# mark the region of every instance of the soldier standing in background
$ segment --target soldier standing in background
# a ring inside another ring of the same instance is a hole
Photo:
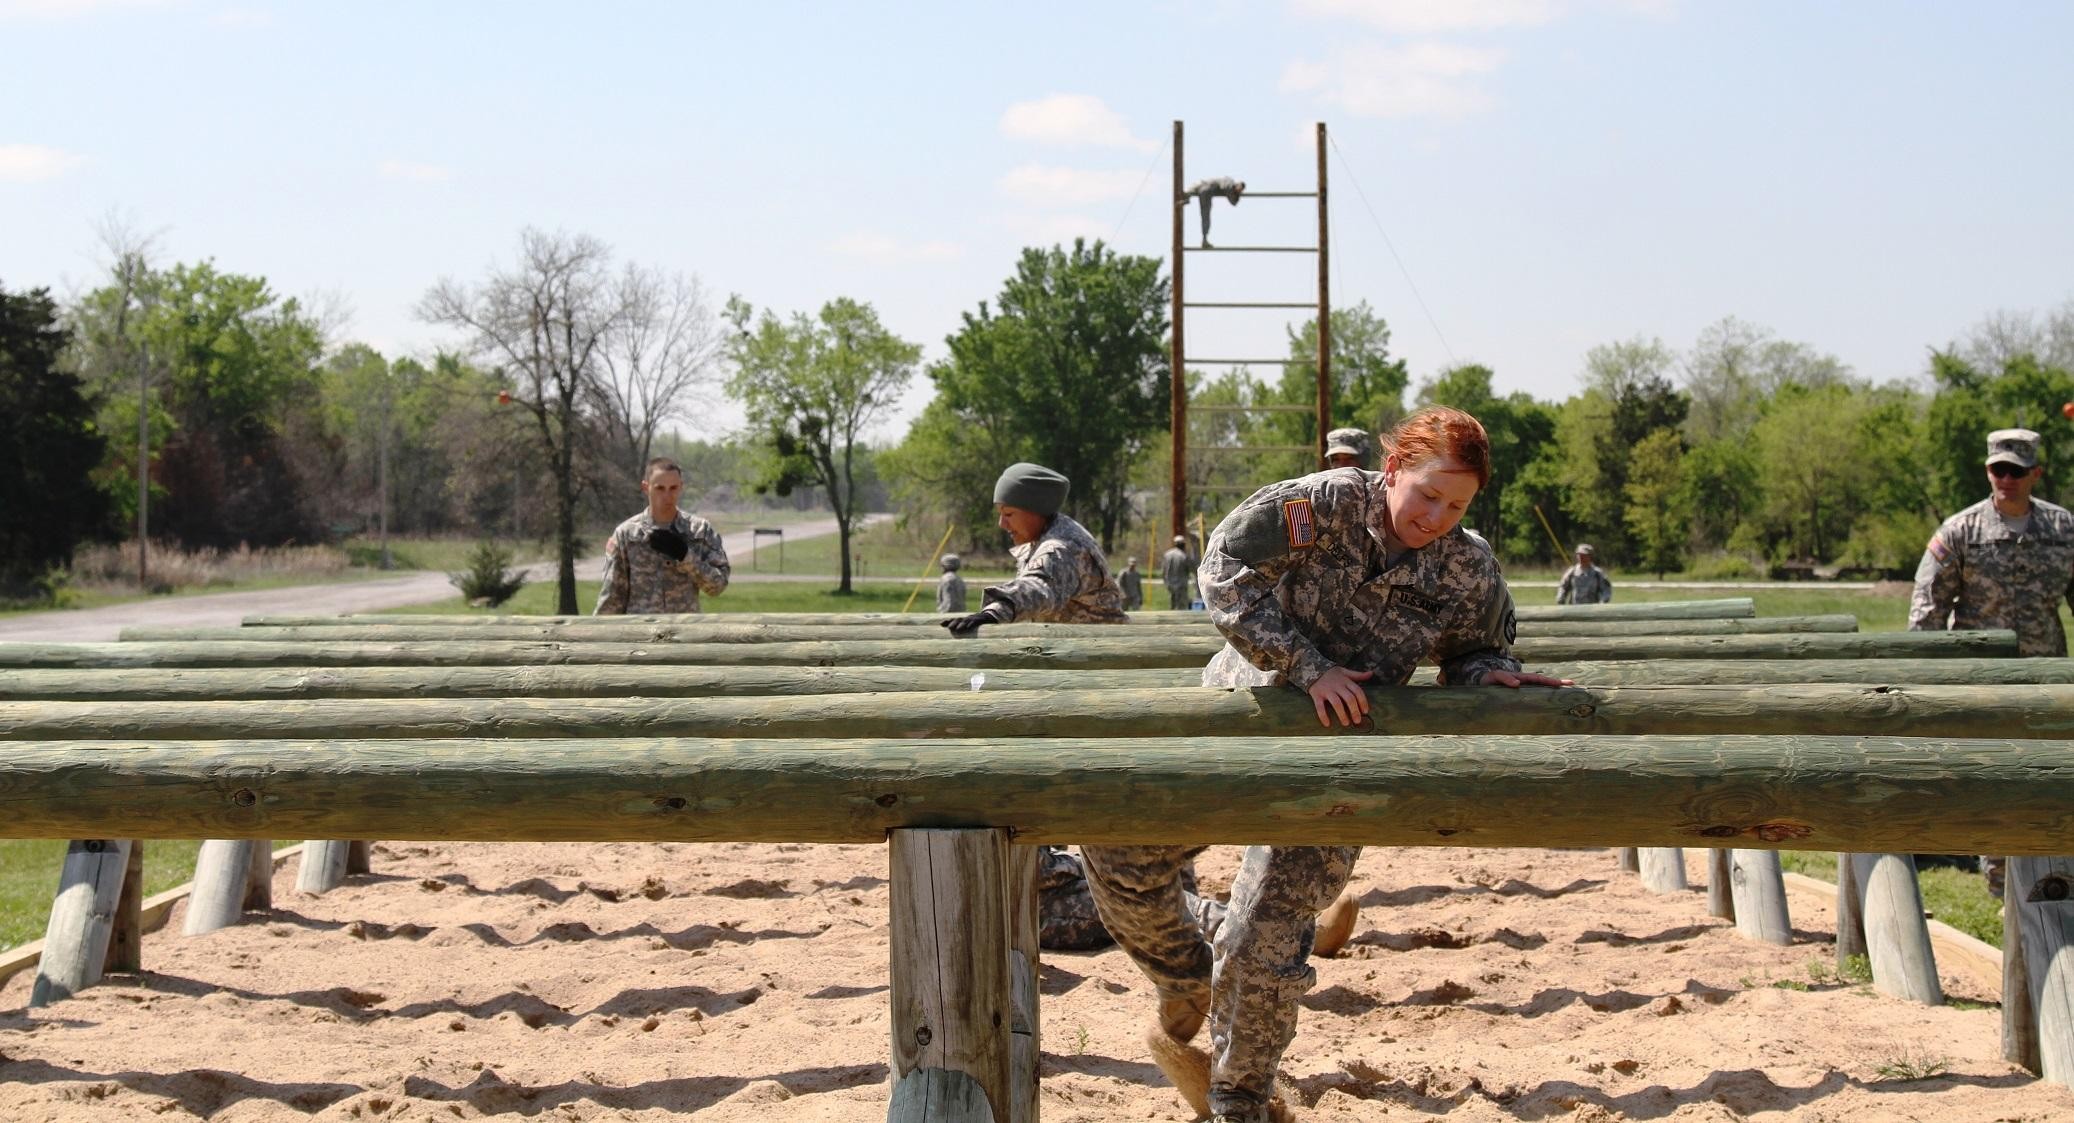
[[[1169,550],[1161,556],[1161,576],[1170,598],[1170,610],[1189,609],[1188,582],[1196,567],[1195,561],[1186,550],[1187,538],[1182,535],[1175,535]]]
[[[1330,431],[1327,435],[1326,460],[1329,468],[1355,467],[1372,471],[1373,459],[1368,434],[1359,428],[1342,428]]]
[[[1612,583],[1605,571],[1596,566],[1594,546],[1581,542],[1576,549],[1576,563],[1563,574],[1559,582],[1557,600],[1558,605],[1608,603],[1612,597]]]
[[[1908,626],[1910,630],[2011,629],[2017,634],[2021,656],[2065,657],[2068,647],[2057,610],[2063,600],[2074,606],[2074,513],[2031,495],[2043,476],[2038,454],[2039,434],[2022,428],[1990,432],[1986,468],[1992,495],[1946,519],[1929,541],[1915,576]],[[1991,893],[2002,897],[2004,860],[1991,856],[1982,860]]]
[[[935,607],[935,612],[961,614],[967,612],[967,596],[966,583],[958,572],[962,567],[962,559],[956,554],[944,554],[940,561],[943,572],[937,585]]]
[[[1126,612],[1136,611],[1143,607],[1143,578],[1137,567],[1135,557],[1128,558],[1126,569],[1118,577],[1118,583],[1123,595],[1123,607]]]
[[[604,575],[593,615],[700,613],[700,593],[717,596],[727,588],[731,571],[722,540],[709,521],[678,509],[683,486],[682,469],[671,459],[658,457],[648,462],[641,485],[648,502],[647,509],[617,526],[606,542]]]

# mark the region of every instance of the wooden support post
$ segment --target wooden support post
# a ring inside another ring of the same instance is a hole
[[[59,889],[51,910],[38,974],[32,988],[30,1005],[37,1008],[70,996],[101,979],[129,858],[130,840],[91,839],[70,841],[62,868]]]
[[[1732,921],[1736,920],[1736,909],[1731,884],[1733,874],[1730,852],[1724,849],[1716,848],[1708,851],[1708,870],[1707,883],[1709,915]]]
[[[245,911],[266,911],[272,908],[272,883],[273,869],[271,840],[255,840],[251,851],[242,906]]]
[[[1621,847],[1616,849],[1617,867],[1621,872],[1632,873],[1639,873],[1640,869],[1638,849],[1634,847]]]
[[[204,841],[197,856],[193,892],[190,898],[183,932],[189,936],[201,935],[238,923],[247,895],[253,852],[262,845],[256,840],[213,840]]]
[[[1930,1005],[1941,1005],[1944,1001],[1923,909],[1912,855],[1893,853],[1854,853],[1851,868],[1857,883],[1875,989],[1881,993]]]
[[[1652,892],[1665,893],[1686,891],[1689,887],[1685,872],[1682,847],[1641,847],[1639,851],[1640,876],[1644,886]]]
[[[892,1074],[897,1100],[904,1080],[932,1069],[956,1070],[977,1083],[991,1123],[1009,1123],[1012,1006],[1010,997],[1008,911],[1005,886],[1009,832],[997,829],[902,829],[891,831],[889,845]],[[964,1114],[889,1115],[889,1119],[942,1120],[975,1118],[968,1108]]]
[[[349,876],[371,873],[371,854],[372,840],[355,840],[349,843],[348,859],[345,872]]]
[[[1738,934],[1750,939],[1782,946],[1791,944],[1792,933],[1779,852],[1768,850],[1734,849],[1728,852],[1735,919]]]
[[[1185,340],[1185,287],[1184,216],[1186,201],[1184,194],[1184,123],[1176,119],[1172,129],[1171,247],[1169,262],[1171,285],[1169,360],[1170,368],[1170,535],[1184,535],[1187,530],[1188,379]],[[1210,204],[1206,198],[1199,203],[1206,207]]]
[[[994,1117],[984,1091],[972,1077],[962,1072],[938,1068],[918,1070],[895,1085],[888,1108],[887,1123],[991,1123]]]
[[[1004,883],[1007,898],[1009,978],[1011,1009],[1009,1120],[1013,1123],[1038,1123],[1038,1072],[1041,1061],[1040,948],[1040,916],[1037,889],[1039,847],[1013,844],[1007,850],[1007,872]]]
[[[1836,954],[1840,966],[1846,958],[1867,956],[1863,906],[1853,868],[1853,855],[1846,853],[1836,853]]]
[[[2017,910],[2022,955],[2028,976],[2030,1003],[2035,1019],[2040,1076],[2061,1085],[2074,1084],[2074,856],[2010,857],[2005,882],[2005,910]]]
[[[2008,881],[2015,876],[2012,870],[2005,879],[2005,901],[2002,911],[2003,932],[2002,953],[2002,1051],[2004,1059],[2034,1074],[2043,1072],[2037,1020],[2032,1001],[2030,975],[2022,937],[2021,909]]]
[[[321,895],[342,884],[346,878],[352,842],[341,840],[305,841],[300,859],[296,889],[299,894]]]
[[[143,931],[144,841],[130,840],[127,861],[104,967],[105,972],[133,973],[141,970],[141,946]]]

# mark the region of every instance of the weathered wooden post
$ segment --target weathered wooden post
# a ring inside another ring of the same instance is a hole
[[[297,892],[310,895],[321,895],[343,883],[347,873],[352,842],[343,840],[306,840],[303,845],[296,887]]]
[[[271,840],[255,840],[251,851],[242,906],[245,911],[265,911],[272,909],[272,881],[273,869]]]
[[[1750,939],[1782,946],[1791,944],[1792,935],[1779,852],[1768,850],[1734,849],[1728,852],[1734,917],[1738,934]]]
[[[1634,847],[1621,847],[1616,849],[1617,868],[1620,872],[1629,873],[1639,873],[1640,869],[1638,849]]]
[[[1668,847],[1641,847],[1639,851],[1640,876],[1645,888],[1656,893],[1685,892],[1689,887],[1685,871],[1682,848]]]
[[[126,868],[115,914],[104,971],[132,973],[141,970],[141,946],[143,934],[142,908],[144,879],[144,841],[132,840],[129,846]]]
[[[1041,1061],[1041,1008],[1039,988],[1040,950],[1040,916],[1037,886],[1040,853],[1037,846],[1017,844],[1006,849],[1007,871],[1004,883],[1007,898],[1009,978],[1011,1009],[1009,1117],[1012,1123],[1037,1123],[1038,1119],[1038,1072]]]
[[[1867,956],[1863,905],[1853,867],[1852,855],[1846,853],[1836,853],[1836,954],[1840,968],[1846,958]]]
[[[1867,949],[1877,992],[1932,1005],[1941,1005],[1944,1000],[1925,919],[1912,854],[1858,853],[1852,855],[1852,872],[1856,881],[1864,922]]]
[[[70,841],[62,868],[59,890],[50,913],[43,952],[29,1005],[39,1007],[70,996],[100,980],[107,959],[113,926],[128,866],[131,842],[127,840],[88,839]]]
[[[2016,911],[2031,1008],[2035,1018],[2039,1072],[2046,1080],[2065,1085],[2074,1083],[2074,856],[2009,857],[2005,887],[2005,911]]]
[[[2001,1039],[2003,1058],[2035,1074],[2042,1073],[2042,1064],[2037,1019],[2032,1002],[2030,976],[2022,939],[2022,911],[2005,878],[2005,903],[2003,909]]]
[[[228,840],[213,839],[204,841],[197,856],[193,892],[189,900],[183,932],[189,936],[204,934],[238,923],[247,898],[255,850],[265,851],[266,847],[254,840]]]
[[[371,873],[371,854],[372,840],[355,840],[350,842],[346,870],[348,876]]]
[[[996,829],[896,829],[889,834],[889,916],[893,1094],[888,1123],[1010,1123],[1012,1010],[1010,970],[1009,907],[1004,883],[1007,875],[1008,831]]]
[[[1734,898],[1730,883],[1733,875],[1729,851],[1719,848],[1708,850],[1708,874],[1707,878],[1708,910],[1710,916],[1734,921],[1736,917]]]

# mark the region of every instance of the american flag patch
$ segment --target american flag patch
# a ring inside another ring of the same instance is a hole
[[[1284,517],[1288,543],[1293,548],[1306,548],[1315,544],[1317,536],[1311,501],[1307,498],[1284,501]]]
[[[1940,564],[1944,564],[1948,559],[1949,550],[1939,535],[1933,535],[1926,548],[1928,553]]]

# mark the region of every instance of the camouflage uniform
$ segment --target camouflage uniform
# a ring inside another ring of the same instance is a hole
[[[731,568],[720,536],[708,521],[680,510],[668,525],[688,542],[688,554],[678,562],[648,544],[649,535],[658,527],[650,512],[646,510],[620,524],[606,541],[603,580],[593,615],[700,613],[700,593],[719,595],[728,585]]]
[[[1255,493],[1221,523],[1210,540],[1200,574],[1210,617],[1229,641],[1204,670],[1205,686],[1285,685],[1306,690],[1333,667],[1372,671],[1380,683],[1403,684],[1423,658],[1438,662],[1445,682],[1474,685],[1488,671],[1521,669],[1508,652],[1515,629],[1512,601],[1492,555],[1458,528],[1417,550],[1386,559],[1384,491],[1380,474],[1346,467],[1279,483]],[[1165,998],[1208,1004],[1211,1039],[1213,1112],[1255,1113],[1270,1098],[1276,1063],[1295,1033],[1299,997],[1315,985],[1316,971],[1308,966],[1316,915],[1343,892],[1359,853],[1359,847],[1251,846],[1233,885],[1228,916],[1213,937],[1201,931],[1181,896],[1175,873],[1190,852],[1180,847],[1084,847],[1095,898],[1110,929]]]
[[[1036,541],[1012,548],[1011,554],[1017,560],[1017,576],[1004,584],[985,587],[981,598],[985,604],[1003,603],[1015,610],[1013,620],[1068,623],[1124,623],[1123,595],[1094,539],[1077,521],[1059,513]],[[1039,887],[1040,947],[1053,950],[1090,950],[1106,947],[1112,940],[1100,921],[1078,861],[1061,847],[1045,846],[1040,853]]]
[[[1143,594],[1142,575],[1136,568],[1134,562],[1118,575],[1118,582],[1123,598],[1123,607],[1126,612],[1143,609]]]
[[[1612,582],[1603,569],[1595,565],[1589,568],[1579,565],[1572,565],[1562,576],[1559,582],[1556,603],[1560,605],[1606,603],[1612,600]]]
[[[939,579],[936,592],[935,611],[939,613],[956,613],[961,614],[967,612],[967,592],[966,583],[957,571],[946,571]]]
[[[2033,497],[2028,525],[2020,532],[2009,527],[1988,498],[1948,518],[1930,540],[1918,566],[1910,609],[1909,630],[2013,629],[2018,635],[2020,655],[2063,657],[2069,652],[2056,607],[2063,598],[2074,605],[2074,512]]]
[[[1192,558],[1180,546],[1174,546],[1164,553],[1161,560],[1161,576],[1170,598],[1170,609],[1181,610],[1190,608],[1190,599],[1188,595],[1188,582],[1196,567]]]

